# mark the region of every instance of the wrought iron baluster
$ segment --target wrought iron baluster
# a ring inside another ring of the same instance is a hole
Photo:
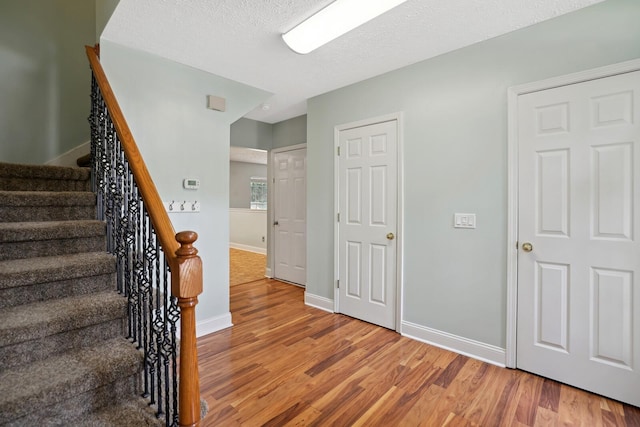
[[[172,391],[173,405],[173,416],[172,425],[178,425],[178,384],[177,361],[177,326],[180,316],[180,310],[177,304],[177,298],[173,297],[169,292],[167,297],[168,305],[165,312],[170,326],[168,331],[165,331],[165,342],[164,353],[165,357],[164,361],[167,378],[165,389],[167,396]],[[170,368],[172,372],[170,378],[168,375]]]
[[[92,187],[97,197],[98,219],[105,221],[107,232],[107,250],[116,257],[117,271],[117,291],[127,298],[128,312],[127,337],[143,352],[145,361],[142,376],[142,394],[149,399],[149,404],[154,406],[157,416],[164,419],[167,426],[178,426],[177,333],[177,324],[180,314],[176,298],[172,297],[170,284],[171,276],[167,258],[163,252],[147,211],[143,203],[135,180],[96,80],[92,78],[91,106],[89,120],[91,131]]]
[[[129,336],[133,341],[137,343],[137,331],[136,322],[138,313],[137,294],[137,279],[136,269],[138,266],[138,238],[140,225],[139,220],[140,201],[137,187],[134,186],[132,197],[130,201],[129,213],[130,219],[130,229],[131,251],[129,263],[130,267],[130,275],[127,283],[128,287],[129,325]]]
[[[131,273],[131,249],[133,240],[132,236],[130,208],[130,203],[132,188],[132,181],[133,177],[129,168],[129,164],[124,158],[123,187],[122,215],[121,232],[121,242],[122,248],[121,253],[122,261],[121,265],[122,269],[120,273],[121,281],[118,286],[118,291],[128,298]]]
[[[139,294],[140,323],[139,328],[141,333],[139,338],[140,342],[140,346],[144,354],[145,365],[144,384],[144,392],[143,396],[149,398],[151,395],[148,358],[149,350],[149,313],[148,304],[150,288],[150,279],[148,276],[148,268],[149,260],[148,255],[149,223],[149,218],[145,207],[142,204],[142,235],[141,248],[142,266],[138,273],[140,279],[138,292]]]
[[[166,406],[163,401],[162,384],[162,371],[160,368],[162,333],[165,323],[162,318],[162,310],[161,299],[163,296],[161,270],[160,266],[164,264],[164,260],[158,240],[156,238],[156,244],[155,251],[158,256],[155,261],[155,279],[153,289],[154,289],[153,310],[153,320],[152,324],[153,330],[153,337],[151,347],[154,351],[152,378],[152,384],[156,394],[152,399],[152,404],[156,398],[158,413],[164,415],[164,409]]]
[[[145,305],[147,313],[145,317],[149,321],[145,328],[147,332],[147,349],[145,363],[151,393],[150,397],[150,404],[154,405],[158,405],[158,414],[162,413],[160,402],[157,399],[159,394],[156,382],[156,378],[158,351],[155,344],[156,327],[155,320],[155,309],[154,305],[155,301],[154,293],[157,293],[156,280],[156,265],[158,260],[157,253],[157,240],[153,232],[149,218],[148,219],[150,232],[148,236],[147,244],[145,249],[146,267],[146,276],[149,278],[148,283],[148,291],[146,295],[147,300]]]
[[[126,215],[124,202],[125,186],[125,181],[126,161],[120,140],[116,137],[116,147],[117,151],[115,154],[116,160],[115,164],[116,168],[116,177],[115,186],[116,192],[114,195],[114,252],[117,257],[117,271],[116,280],[118,289],[121,290],[124,284],[124,270],[126,260],[125,256],[126,250],[125,233],[124,226],[126,223]]]

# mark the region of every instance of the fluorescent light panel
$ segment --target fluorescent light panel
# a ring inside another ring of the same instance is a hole
[[[288,32],[282,35],[283,41],[294,51],[301,54],[306,54],[354,29],[408,0],[337,0],[332,3]]]

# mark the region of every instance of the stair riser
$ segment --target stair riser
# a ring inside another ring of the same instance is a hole
[[[94,236],[90,237],[86,237],[66,239],[46,240],[19,242],[8,242],[0,244],[0,261],[33,257],[55,256],[60,255],[87,252],[98,252],[106,250],[106,240],[105,236]]]
[[[0,188],[7,191],[91,191],[91,186],[90,181],[62,180],[32,179],[28,178],[0,178]]]
[[[77,394],[69,393],[68,399],[43,408],[33,407],[26,407],[16,414],[0,414],[0,424],[15,427],[34,426],[43,427],[78,425],[73,422],[83,415],[131,398],[141,393],[138,384],[138,375],[134,374],[98,388]]]
[[[79,220],[88,220],[96,218],[96,210],[95,206],[35,206],[21,207],[17,208],[13,206],[0,206],[0,217],[5,222],[23,222],[46,221]]]
[[[115,274],[111,273],[102,275],[77,278],[67,280],[43,283],[4,289],[0,289],[0,308],[9,307],[36,302],[72,296],[102,292],[116,289]]]
[[[125,335],[126,321],[124,318],[118,318],[109,321],[77,329],[74,329],[40,339],[24,342],[17,344],[8,346],[0,347],[0,366],[4,369],[8,369],[23,365],[48,358],[64,352],[71,348],[81,348],[90,346],[96,344],[101,341]]]

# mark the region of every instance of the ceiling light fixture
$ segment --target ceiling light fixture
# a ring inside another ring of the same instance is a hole
[[[301,54],[306,54],[354,29],[408,0],[336,0],[289,31],[281,36],[286,44],[294,51]]]

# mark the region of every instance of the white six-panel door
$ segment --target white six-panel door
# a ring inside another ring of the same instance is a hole
[[[274,277],[283,280],[302,285],[306,285],[306,148],[279,152],[274,154],[274,180],[275,184],[274,195],[274,227],[273,231],[274,243]]]
[[[640,169],[640,71],[522,95],[518,99],[519,185],[517,367],[547,377],[635,405],[640,405]]]
[[[394,120],[341,131],[339,135],[339,210],[340,214],[339,231],[339,312],[395,330],[396,304],[396,279],[397,167],[397,121]]]

